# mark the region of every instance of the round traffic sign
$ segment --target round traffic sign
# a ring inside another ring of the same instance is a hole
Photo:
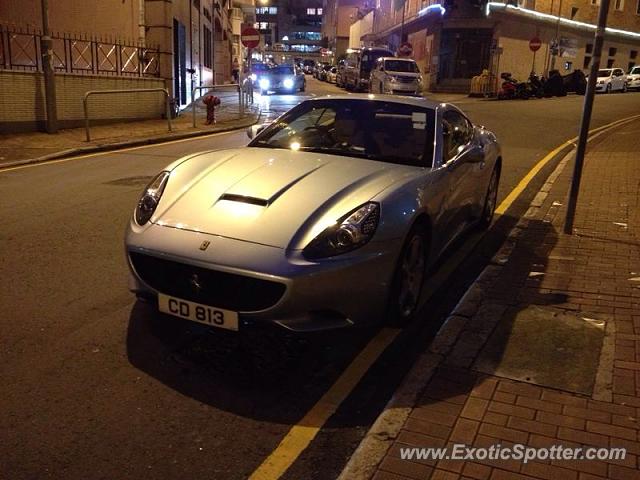
[[[260,41],[260,34],[255,28],[251,27],[245,27],[241,32],[241,41],[244,46],[248,48],[255,48],[259,45]]]
[[[529,45],[530,50],[534,52],[538,51],[541,47],[542,43],[540,39],[537,37],[535,37],[530,40]]]

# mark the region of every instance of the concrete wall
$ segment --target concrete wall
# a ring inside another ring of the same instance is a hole
[[[23,131],[43,130],[46,117],[44,99],[44,81],[42,73],[0,70],[0,133]],[[56,76],[57,110],[61,128],[75,127],[84,125],[82,100],[84,93],[90,90],[145,88],[164,88],[163,79],[112,77],[103,77],[82,75],[60,74]],[[146,93],[91,96],[89,100],[90,119],[100,122],[153,118],[159,118],[164,114],[165,106],[163,93]]]

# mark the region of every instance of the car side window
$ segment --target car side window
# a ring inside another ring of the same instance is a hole
[[[448,110],[443,115],[443,163],[447,163],[458,155],[471,140],[472,132],[472,127],[466,118],[458,112],[454,110]]]

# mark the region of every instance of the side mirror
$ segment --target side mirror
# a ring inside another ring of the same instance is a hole
[[[246,131],[247,135],[249,139],[253,139],[254,138],[270,124],[266,123],[264,124],[258,124],[250,126]]]

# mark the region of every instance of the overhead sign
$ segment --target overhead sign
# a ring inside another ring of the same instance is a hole
[[[260,41],[260,34],[255,28],[251,27],[245,27],[241,32],[241,41],[244,46],[251,49],[255,48],[259,45]]]
[[[529,47],[532,52],[536,52],[537,51],[541,48],[542,44],[542,43],[540,39],[541,38],[535,37],[531,39],[529,43]]]
[[[413,47],[411,43],[407,42],[404,42],[399,46],[398,51],[399,56],[402,56],[407,57],[412,55],[413,53]]]

